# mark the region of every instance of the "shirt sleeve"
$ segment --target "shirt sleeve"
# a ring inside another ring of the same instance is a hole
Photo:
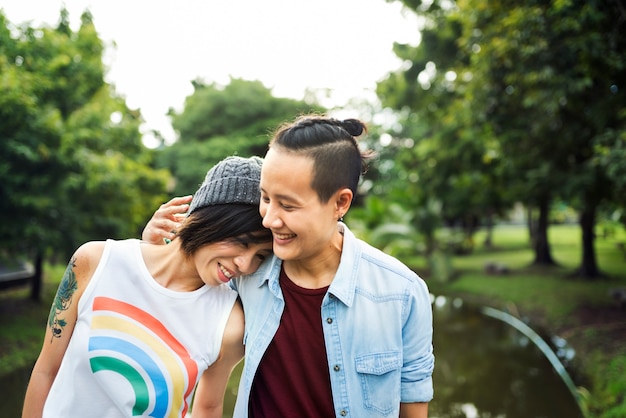
[[[403,363],[401,377],[401,402],[405,403],[418,402],[429,402],[433,397],[434,392],[433,388],[432,375],[434,368],[434,357],[432,341],[433,334],[432,317],[432,306],[428,289],[424,281],[419,276],[410,290],[410,294],[407,306],[407,314],[402,333],[403,343]]]

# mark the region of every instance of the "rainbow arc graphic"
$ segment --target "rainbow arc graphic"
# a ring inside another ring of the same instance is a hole
[[[183,345],[175,338],[159,320],[150,314],[132,305],[118,300],[105,297],[96,297],[93,303],[94,316],[92,322],[89,343],[89,354],[92,373],[112,372],[127,380],[134,392],[134,404],[130,413],[134,416],[146,416],[158,418],[172,418],[185,416],[188,409],[187,399],[194,388],[198,373],[197,365]]]

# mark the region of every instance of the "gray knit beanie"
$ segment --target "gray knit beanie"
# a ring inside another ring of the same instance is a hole
[[[260,179],[262,159],[258,157],[244,158],[236,156],[231,156],[226,158],[209,170],[203,183],[193,197],[188,213],[189,214],[200,208],[207,206],[221,204],[239,203],[259,205],[260,201]]]

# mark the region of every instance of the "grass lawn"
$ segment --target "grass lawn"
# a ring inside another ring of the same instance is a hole
[[[32,366],[41,348],[48,316],[53,298],[66,266],[58,266],[46,266],[44,284],[42,290],[42,302],[36,302],[29,299],[30,288],[26,287],[3,290],[0,294],[0,342],[0,376],[20,368]]]
[[[453,258],[453,267],[458,273],[458,279],[446,285],[445,291],[472,294],[524,306],[526,310],[539,311],[553,327],[566,325],[571,320],[568,316],[581,306],[603,306],[614,303],[610,296],[610,290],[626,286],[626,256],[615,244],[626,241],[626,236],[623,232],[611,239],[596,239],[596,250],[598,265],[607,277],[593,281],[572,277],[572,273],[579,266],[581,257],[579,228],[575,226],[562,225],[550,227],[549,238],[552,248],[552,255],[558,265],[553,267],[542,267],[532,266],[533,253],[528,246],[519,244],[528,242],[528,235],[525,227],[507,226],[495,228],[493,241],[495,248],[491,250],[479,249],[470,256]],[[510,269],[509,273],[496,276],[485,274],[484,266],[489,262],[503,264]],[[484,233],[479,233],[476,242],[482,242]]]

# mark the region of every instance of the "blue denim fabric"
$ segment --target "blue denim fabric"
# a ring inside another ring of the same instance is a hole
[[[432,310],[429,292],[423,280],[397,260],[355,238],[345,225],[340,224],[344,229],[344,241],[339,269],[323,300],[320,319],[323,325],[336,417],[398,417],[400,402],[429,402],[433,396],[432,374],[434,366],[432,343]],[[246,356],[235,408],[235,418],[247,417],[249,395],[256,370],[278,327],[284,306],[284,302],[278,280],[281,261],[275,257],[263,264],[255,274],[231,281],[231,285],[239,292],[245,311],[245,332]],[[306,411],[302,411],[301,417],[306,417]]]

